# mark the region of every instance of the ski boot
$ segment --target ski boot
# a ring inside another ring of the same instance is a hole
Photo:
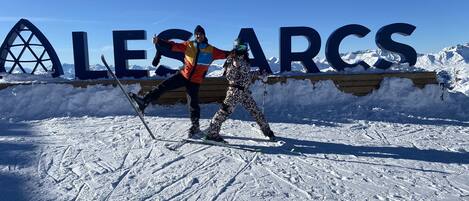
[[[216,143],[227,144],[228,142],[223,139],[220,135],[212,135],[208,134],[204,136],[203,140],[207,141],[211,141]]]
[[[264,132],[263,131],[264,136],[268,137],[270,141],[275,142],[277,141],[276,137],[273,132],[273,131],[269,129],[268,131]]]
[[[202,131],[200,129],[199,118],[193,117],[191,117],[191,126],[188,131],[188,138],[199,139],[202,137]]]
[[[199,139],[200,139],[200,136],[202,132],[199,127],[198,125],[193,125],[189,128],[188,133],[188,138]]]
[[[144,114],[145,107],[146,108],[149,104],[149,102],[145,101],[145,99],[138,96],[138,95],[131,92],[129,92],[129,95],[132,99],[137,104],[139,109],[142,114]]]

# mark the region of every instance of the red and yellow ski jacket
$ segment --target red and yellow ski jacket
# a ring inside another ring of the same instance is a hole
[[[184,67],[179,71],[185,78],[194,83],[201,84],[208,70],[209,65],[215,60],[220,59],[226,59],[228,55],[228,52],[219,49],[207,43],[198,43],[195,41],[186,41],[182,43],[176,43],[172,41],[165,41],[161,40],[164,45],[168,45],[172,51],[184,53]]]

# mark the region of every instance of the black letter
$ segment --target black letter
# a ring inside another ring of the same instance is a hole
[[[135,30],[133,31],[113,31],[114,56],[116,76],[119,77],[130,77],[139,78],[148,76],[148,70],[128,70],[128,60],[133,59],[146,59],[146,50],[127,50],[127,40],[146,40],[146,32],[143,30]]]
[[[308,27],[280,27],[280,64],[281,62],[280,72],[291,71],[291,61],[301,61],[307,73],[315,73],[320,72],[313,60],[314,57],[319,53],[321,45],[321,41],[320,36],[318,32],[312,28]],[[291,40],[292,36],[304,36],[308,40],[309,44],[308,48],[303,52],[291,52]]]
[[[365,61],[360,61],[354,64],[350,64],[343,61],[339,52],[339,47],[342,40],[349,35],[353,35],[361,38],[367,35],[370,31],[368,28],[361,25],[355,24],[350,24],[352,25],[347,25],[340,28],[336,30],[332,33],[328,39],[325,52],[328,63],[335,69],[339,71],[343,70],[345,68],[350,67],[354,67],[360,65],[366,68],[369,68],[369,65]]]
[[[154,65],[153,66],[157,67],[159,63],[161,56],[164,56],[178,60],[184,63],[184,53],[178,52],[174,52],[167,48],[163,46],[155,44],[155,47],[157,50],[155,57],[152,63]],[[185,30],[179,29],[169,29],[160,33],[157,37],[164,40],[179,39],[185,41],[189,40],[191,38],[192,34],[191,32]]]
[[[82,80],[88,79],[107,78],[107,71],[90,71],[89,68],[89,58],[87,37],[87,33],[85,32],[72,32],[73,44],[75,73],[75,77]]]
[[[391,37],[393,33],[397,33],[401,35],[408,36],[412,34],[416,27],[412,25],[403,23],[394,23],[396,24],[391,24],[383,27],[377,32],[376,36],[375,41],[377,45],[380,49],[389,51],[397,53],[401,57],[401,61],[398,63],[409,63],[409,66],[414,66],[416,62],[417,58],[417,54],[415,50],[411,47],[407,45],[393,41]],[[390,67],[392,63],[381,58],[373,65],[376,67],[382,69],[386,69]]]
[[[248,43],[254,59],[250,59],[252,66],[258,66],[260,70],[265,72],[271,74],[272,72],[268,63],[265,57],[265,55],[261,47],[254,31],[254,29],[250,28],[242,28],[238,36],[238,38],[247,43]]]

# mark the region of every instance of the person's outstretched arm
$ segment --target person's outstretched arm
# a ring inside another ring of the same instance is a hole
[[[221,50],[215,47],[213,47],[213,59],[216,60],[220,59],[224,59],[228,58],[228,57],[232,52],[233,51],[229,51]]]
[[[159,45],[167,48],[171,50],[171,51],[180,52],[185,52],[186,49],[188,45],[187,42],[181,43],[176,43],[172,41],[169,41],[161,39],[155,36],[154,38],[153,36],[153,42],[155,45]]]

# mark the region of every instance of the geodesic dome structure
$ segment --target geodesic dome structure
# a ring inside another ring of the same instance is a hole
[[[54,78],[64,74],[61,63],[54,49],[48,40],[39,29],[26,19],[20,19],[7,35],[3,43],[0,48],[0,72],[17,73],[28,73],[33,74],[50,73]]]

